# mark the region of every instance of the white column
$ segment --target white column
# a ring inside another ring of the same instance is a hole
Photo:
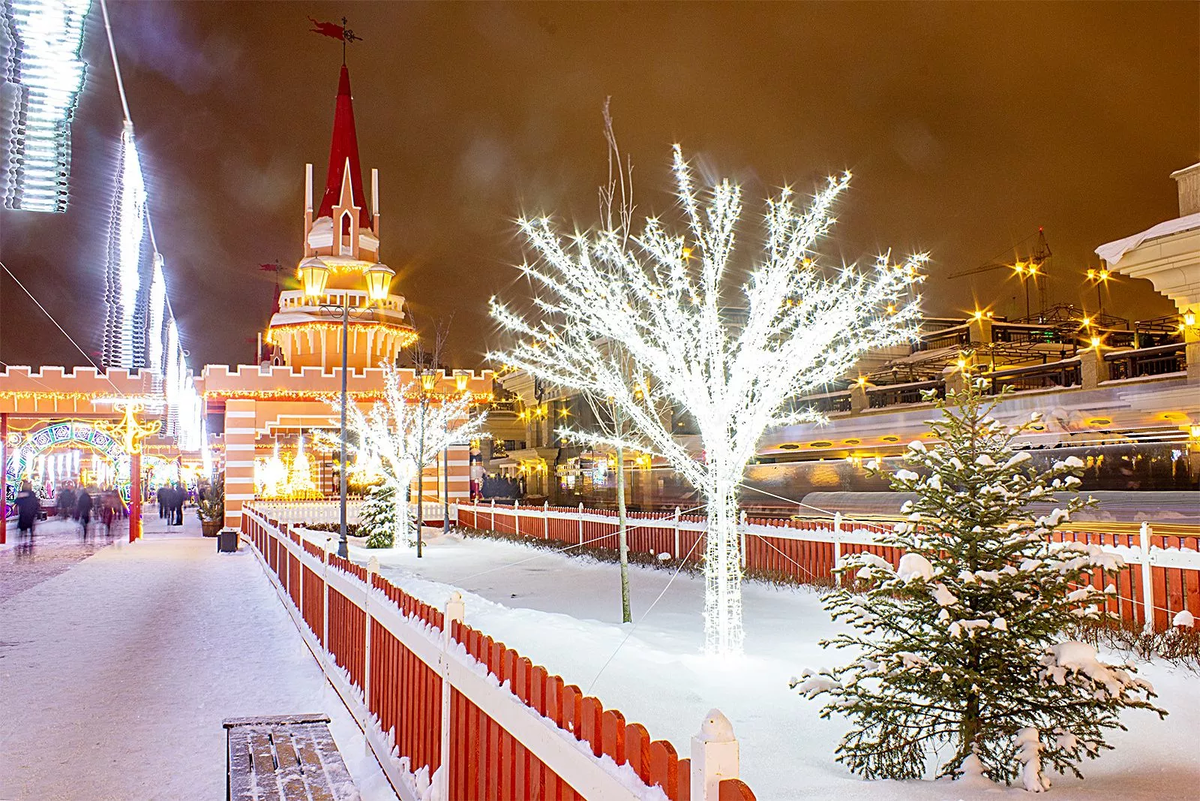
[[[673,527],[674,531],[674,551],[673,556],[677,561],[681,555],[680,542],[680,524],[681,510],[677,505],[674,511]]]
[[[739,744],[733,735],[731,723],[718,709],[712,709],[702,724],[700,732],[691,739],[691,766],[690,801],[718,801],[720,780],[739,778]]]
[[[1145,615],[1143,633],[1154,633],[1154,603],[1152,577],[1151,552],[1151,543],[1152,529],[1148,523],[1143,522],[1140,528],[1139,537],[1142,556],[1141,567],[1142,591]]]
[[[452,639],[452,624],[456,621],[460,622],[464,620],[465,613],[464,600],[458,591],[452,593],[445,609],[442,636],[442,650],[439,656],[439,665],[442,682],[440,746],[440,767],[436,778],[440,789],[437,797],[449,800],[450,753],[451,749],[451,702],[452,688],[449,676],[450,650]]]

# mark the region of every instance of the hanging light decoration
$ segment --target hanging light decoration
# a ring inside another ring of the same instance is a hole
[[[92,0],[4,0],[0,5],[0,49],[8,53],[4,72],[10,86],[10,106],[4,109],[4,125],[7,130],[3,174],[4,208],[40,212],[63,212],[67,209],[71,146],[70,127],[79,94],[85,80],[86,66],[80,55],[85,22]]]

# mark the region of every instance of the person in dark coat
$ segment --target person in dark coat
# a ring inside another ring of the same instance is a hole
[[[75,509],[76,516],[82,526],[82,532],[85,540],[88,535],[88,529],[93,503],[91,496],[85,489],[81,488],[78,493]]]
[[[33,549],[33,529],[40,507],[40,501],[33,491],[30,481],[26,480],[22,482],[21,489],[14,502],[18,512],[18,533],[19,541],[17,549],[18,553],[31,553]]]
[[[156,494],[160,519],[165,519],[167,515],[167,494],[169,491],[167,485],[161,485],[157,490]]]

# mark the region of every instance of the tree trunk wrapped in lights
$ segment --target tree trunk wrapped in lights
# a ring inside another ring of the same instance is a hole
[[[410,534],[407,494],[412,482],[424,465],[431,463],[448,446],[486,436],[481,430],[487,414],[472,414],[472,396],[466,392],[436,403],[418,404],[422,388],[415,382],[402,382],[400,373],[388,364],[383,364],[383,398],[366,413],[354,403],[348,404],[346,421],[348,448],[359,457],[378,464],[384,482],[394,490],[396,510],[397,540],[408,543],[416,541]],[[335,412],[341,414],[340,398],[328,400]],[[326,436],[324,442],[332,444],[332,438]]]
[[[884,542],[904,550],[898,568],[867,552],[850,557],[838,571],[864,585],[837,589],[825,602],[833,615],[857,629],[821,644],[853,650],[858,656],[846,666],[821,673],[806,672],[794,683],[807,697],[829,696],[821,716],[845,715],[852,725],[838,749],[838,759],[868,778],[911,779],[924,775],[929,757],[950,746],[939,775],[983,775],[994,781],[1019,782],[1030,792],[1049,788],[1045,767],[1079,776],[1078,763],[1105,750],[1104,731],[1123,727],[1119,715],[1125,709],[1140,708],[1166,714],[1151,704],[1152,688],[1127,665],[1102,663],[1091,645],[1068,640],[1068,632],[1080,625],[1101,621],[1113,574],[1124,566],[1119,558],[1092,544],[1052,541],[1051,533],[1087,504],[1076,493],[1083,462],[1072,456],[1041,471],[1030,470],[1028,451],[1013,450],[1014,440],[1037,424],[1038,416],[1016,428],[1004,427],[991,416],[1001,398],[984,396],[984,382],[978,379],[935,403],[944,416],[930,425],[942,444],[928,448],[918,440],[910,444],[904,459],[910,468],[894,473],[892,489],[918,495],[904,510],[909,516]],[[1029,507],[1038,503],[1054,503],[1038,512]]]
[[[831,179],[805,209],[796,208],[790,189],[767,201],[765,247],[741,263],[747,278],[736,300],[725,276],[733,269],[735,230],[742,216],[741,190],[727,180],[716,184],[705,198],[694,187],[690,169],[676,145],[673,164],[678,196],[687,225],[686,234],[671,234],[660,219],[651,217],[637,237],[611,224],[596,232],[561,235],[547,218],[523,219],[518,224],[537,260],[521,267],[535,288],[539,319],[528,319],[493,299],[493,317],[519,339],[511,348],[490,357],[554,384],[611,400],[653,450],[705,495],[708,506],[708,534],[704,557],[706,582],[705,641],[708,654],[729,654],[742,652],[741,576],[737,494],[744,470],[766,428],[822,418],[818,412],[790,402],[843,377],[867,350],[911,339],[918,311],[912,289],[923,255],[895,266],[883,255],[869,271],[847,266],[826,270],[817,264],[813,248],[833,223],[832,206],[848,185],[849,175]],[[664,405],[687,411],[696,419],[704,451],[701,460],[675,439],[661,411]],[[615,447],[611,437],[572,432],[575,438]]]

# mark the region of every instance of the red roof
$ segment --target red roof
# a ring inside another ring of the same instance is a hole
[[[339,203],[344,172],[348,158],[353,201],[361,210],[359,224],[363,228],[371,228],[371,218],[365,200],[353,110],[348,68],[342,64],[336,106],[326,187],[316,217],[332,216],[333,207]]]

